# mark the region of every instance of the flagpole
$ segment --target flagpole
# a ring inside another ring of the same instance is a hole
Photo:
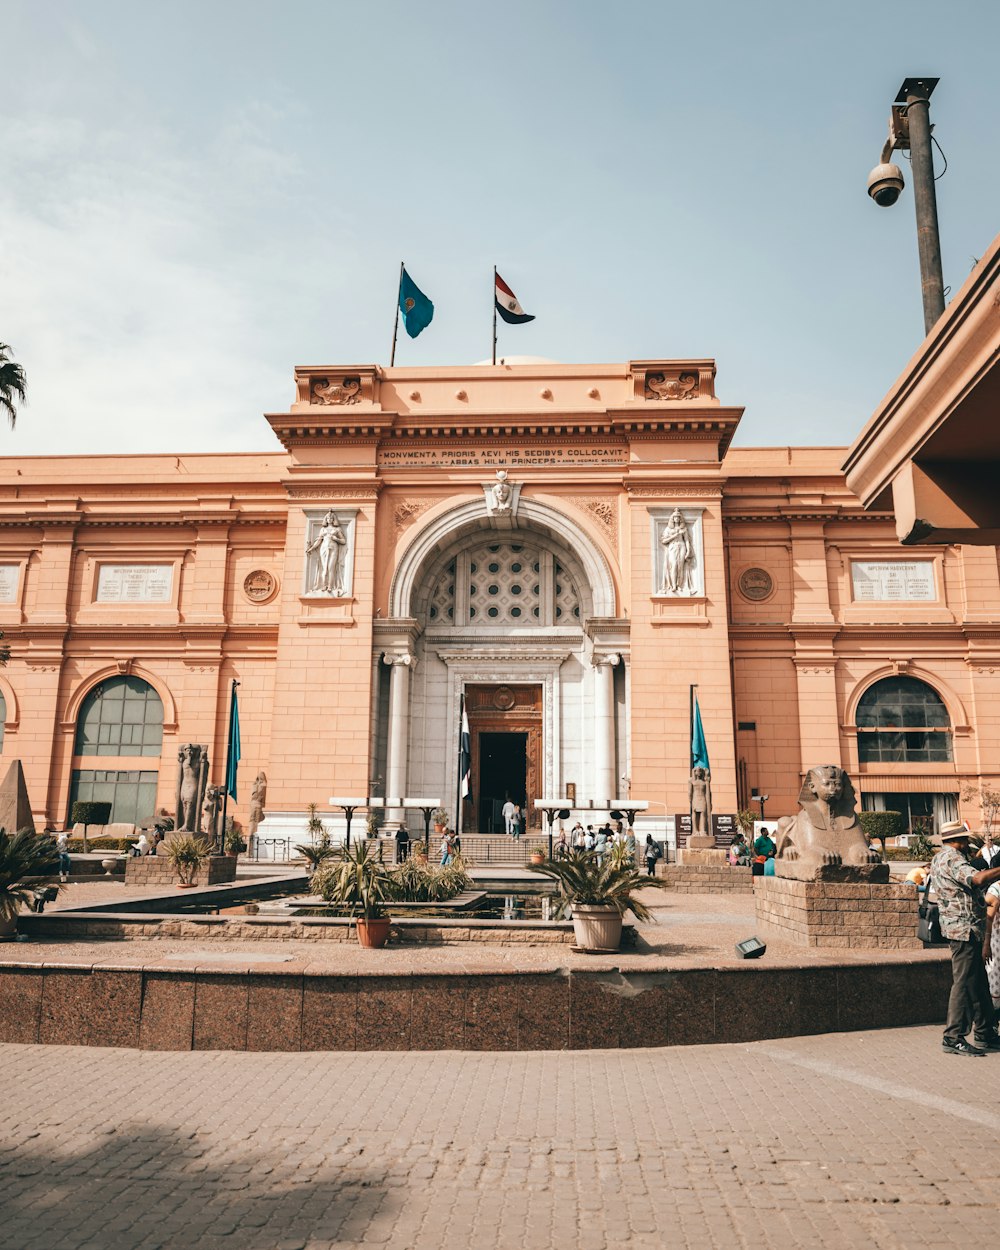
[[[694,763],[693,747],[694,735],[694,708],[696,684],[689,684],[689,731],[688,740],[689,762],[688,770],[689,778],[689,812],[690,828],[689,837],[694,835],[693,792],[691,786],[691,780]]]
[[[390,367],[394,367],[394,360],[397,340],[400,305],[401,286],[405,263],[401,261],[400,267],[399,280],[397,288],[397,297],[395,307],[395,317],[390,362]]]
[[[493,337],[492,360],[493,365],[496,366],[497,329],[496,285],[497,268],[494,264],[494,289],[493,312]]]
[[[460,695],[459,737],[458,774],[456,797],[456,823],[455,827],[457,836],[461,838],[463,825],[462,768],[462,740],[464,720],[464,690]]]
[[[226,769],[224,782],[222,820],[222,828],[219,837],[220,844],[219,853],[225,853],[226,822],[229,791],[229,783],[232,749],[233,706],[236,696],[236,688],[240,684],[236,679],[232,679],[231,686],[227,735]]]

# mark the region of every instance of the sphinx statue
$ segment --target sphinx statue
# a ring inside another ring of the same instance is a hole
[[[808,769],[798,799],[801,809],[796,815],[781,818],[777,824],[775,876],[800,880],[889,881],[889,865],[880,862],[878,854],[869,848],[858,820],[855,791],[847,773],[840,766],[826,765]]]

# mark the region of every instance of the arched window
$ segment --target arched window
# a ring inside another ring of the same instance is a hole
[[[911,677],[891,677],[877,682],[864,693],[857,708],[859,762],[908,762],[913,763],[953,761],[951,724],[947,710],[939,695],[926,683]]]
[[[163,707],[158,694],[148,683],[136,677],[129,676],[110,679],[98,685],[86,696],[78,718],[75,750],[77,755],[160,756],[162,743]]]
[[[160,697],[151,685],[139,678],[129,676],[111,678],[95,687],[85,698],[77,720],[75,753],[81,764],[87,763],[87,757],[153,757],[157,762],[161,752],[163,729],[163,709]],[[108,800],[112,802],[111,822],[140,823],[154,816],[158,781],[158,768],[151,758],[151,768],[140,770],[117,766],[113,759],[104,758],[102,768],[86,767],[74,769],[70,795],[70,814],[75,800]]]

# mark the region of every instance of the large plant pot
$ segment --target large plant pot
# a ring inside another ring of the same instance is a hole
[[[181,882],[176,884],[176,888],[181,889],[195,888],[196,883],[192,882]]]
[[[391,917],[369,919],[359,918],[356,923],[359,942],[363,947],[372,948],[379,948],[385,945],[388,938],[391,924]]]
[[[573,904],[572,915],[577,948],[588,951],[617,951],[620,945],[622,930],[622,915],[614,906],[585,905]]]

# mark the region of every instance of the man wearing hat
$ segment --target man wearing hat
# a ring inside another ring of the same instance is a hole
[[[963,822],[953,821],[942,825],[939,833],[943,848],[932,859],[930,874],[939,906],[941,931],[950,944],[953,976],[943,1043],[944,1052],[980,1058],[988,1051],[1000,1051],[1000,1040],[996,1032],[995,1019],[982,952],[986,912],[984,891],[992,882],[1000,880],[1000,867],[977,870],[970,861],[971,834]],[[974,1025],[974,1045],[965,1039]]]

